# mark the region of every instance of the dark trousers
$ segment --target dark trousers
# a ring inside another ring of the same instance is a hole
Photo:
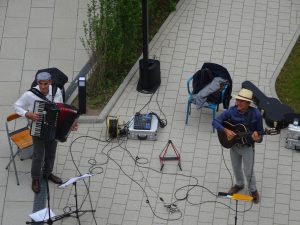
[[[52,141],[46,141],[41,139],[37,137],[33,137],[33,154],[32,158],[31,175],[33,179],[39,179],[41,174],[41,169],[43,168],[44,169],[44,173],[51,174],[53,170],[54,163],[56,154],[57,142],[56,140]]]

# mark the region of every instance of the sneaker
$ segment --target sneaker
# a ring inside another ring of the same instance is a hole
[[[253,198],[253,203],[258,204],[260,201],[260,197],[258,191],[257,190],[252,192],[251,191],[251,195]]]
[[[241,186],[234,184],[236,185],[232,186],[228,192],[229,195],[233,195],[233,194],[237,193],[244,188],[244,185],[241,185]]]

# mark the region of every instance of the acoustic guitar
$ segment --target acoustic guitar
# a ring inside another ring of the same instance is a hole
[[[224,121],[223,124],[224,127],[228,129],[233,131],[236,135],[233,139],[229,140],[227,138],[226,134],[223,132],[218,131],[218,138],[221,145],[226,148],[230,148],[234,145],[238,143],[241,144],[247,144],[246,135],[248,135],[252,133],[252,132],[249,131],[245,125],[239,123],[239,124],[234,125],[227,121]],[[258,133],[261,135],[274,135],[279,134],[279,131],[278,130],[274,128],[269,128],[271,129],[266,129],[262,132]]]

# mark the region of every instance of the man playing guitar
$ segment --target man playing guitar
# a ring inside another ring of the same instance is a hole
[[[242,88],[237,96],[233,96],[236,100],[235,106],[231,107],[215,119],[214,119],[212,123],[215,128],[227,138],[227,141],[235,143],[230,146],[230,153],[232,166],[236,182],[236,184],[230,188],[228,193],[232,195],[243,189],[245,184],[244,175],[246,177],[250,193],[253,198],[253,203],[258,203],[260,200],[259,194],[256,187],[256,180],[254,172],[254,142],[258,143],[262,142],[262,134],[264,133],[261,113],[260,113],[258,109],[251,107],[250,104],[253,103],[253,95],[252,91]],[[245,127],[247,131],[242,139],[240,139],[237,130],[230,129],[225,125],[226,123],[232,125],[239,125]]]

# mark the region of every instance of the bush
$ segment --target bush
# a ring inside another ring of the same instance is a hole
[[[85,48],[89,50],[90,56],[95,57],[96,61],[90,78],[87,83],[87,96],[88,104],[96,107],[107,102],[127,74],[142,52],[142,0],[92,0],[88,7],[88,21],[84,23],[85,38],[81,39]],[[172,10],[174,10],[178,0],[148,0],[149,37],[151,39]]]

